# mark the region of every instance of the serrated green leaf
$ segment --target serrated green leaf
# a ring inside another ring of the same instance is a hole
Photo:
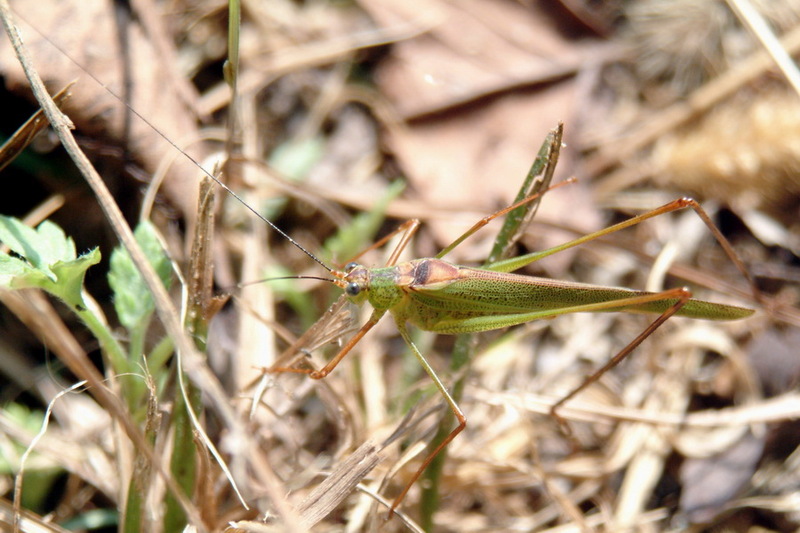
[[[7,254],[0,254],[0,285],[11,289],[32,288],[40,288],[61,299],[74,308],[83,308],[82,288],[87,268],[100,262],[100,254],[97,248],[76,259],[75,243],[55,224],[48,221],[43,222],[35,229],[29,227],[19,220],[14,218],[0,215],[0,240],[21,257],[14,257]]]
[[[14,278],[23,275],[34,268],[19,258],[10,256],[6,254],[2,254],[0,257],[0,286],[11,289]]]
[[[41,248],[36,230],[29,227],[17,219],[0,215],[0,241],[10,248],[13,252],[22,257],[31,265],[37,267],[43,262],[40,255]]]
[[[100,262],[101,256],[99,249],[96,248],[72,261],[60,261],[51,266],[51,270],[56,274],[58,280],[49,292],[59,297],[67,303],[75,307],[83,308],[84,306],[82,295],[82,290],[86,273],[89,267]]]
[[[0,241],[7,245],[13,252],[22,257],[32,266],[48,276],[52,281],[56,281],[55,275],[49,267],[59,261],[68,262],[76,259],[75,243],[54,223],[45,220],[35,229],[29,227],[19,220],[14,218],[0,215]]]
[[[53,264],[57,261],[68,262],[76,259],[77,255],[74,242],[71,238],[67,237],[61,228],[50,220],[46,220],[37,227],[37,232],[41,240],[41,245],[45,247],[45,252],[41,254],[46,264]]]
[[[114,293],[114,305],[120,321],[124,326],[130,330],[140,326],[154,310],[154,305],[150,291],[133,262],[130,256],[124,248],[118,247],[112,253],[110,261],[109,283]],[[139,224],[134,233],[136,239],[149,262],[153,267],[164,285],[168,288],[171,280],[171,265],[168,257],[164,251],[158,238],[157,233],[151,223],[146,221]]]
[[[82,294],[82,290],[86,272],[90,266],[99,263],[101,256],[99,250],[96,248],[72,261],[58,261],[50,266],[49,273],[42,270],[23,263],[24,267],[17,266],[18,274],[9,277],[7,286],[12,289],[39,288],[59,298],[72,307],[78,309],[84,309],[84,304]],[[9,262],[4,258],[3,263]]]

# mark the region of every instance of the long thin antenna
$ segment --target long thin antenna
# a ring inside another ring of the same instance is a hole
[[[265,278],[236,284],[234,288],[240,289],[252,285],[260,284],[266,282],[282,280],[313,280],[327,282],[334,284],[337,284],[338,280],[334,279],[308,275],[296,275],[294,276],[285,276]]]
[[[58,50],[74,64],[113,96],[138,118],[140,119],[158,135],[189,160],[207,176],[243,205],[257,217],[265,223],[327,271],[333,273],[334,271],[313,254],[276,225],[247,203],[222,181],[206,169],[195,159],[190,155],[182,150],[179,146],[163,133],[153,124],[92,73],[87,70],[64,49],[46,35],[42,33],[25,19],[27,24],[52,46]]]

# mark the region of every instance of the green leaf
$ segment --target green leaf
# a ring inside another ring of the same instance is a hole
[[[83,301],[82,294],[82,290],[87,269],[100,262],[101,256],[99,249],[96,248],[72,261],[64,262],[60,261],[51,266],[52,271],[57,275],[57,282],[52,284],[52,288],[42,287],[63,300],[72,306],[81,309],[85,307]]]
[[[3,253],[0,257],[0,286],[8,288],[12,288],[12,283],[14,278],[25,274],[34,269],[31,266],[23,260]]]
[[[100,252],[95,249],[77,258],[74,243],[58,226],[46,220],[35,229],[29,227],[17,219],[0,215],[0,240],[21,257],[16,257],[6,254],[0,254],[0,286],[12,289],[31,288],[40,288],[61,299],[74,308],[82,309],[84,304],[81,292],[87,268],[100,262]]]
[[[76,259],[75,243],[55,224],[49,221],[44,221],[35,229],[31,228],[18,219],[0,215],[0,240],[18,255],[26,259],[29,264],[43,272],[54,281],[56,281],[54,273],[49,268],[58,261],[67,262]]]
[[[49,266],[48,272],[23,263],[19,273],[6,279],[6,286],[12,289],[39,288],[59,298],[72,307],[78,309],[86,308],[81,294],[86,272],[90,266],[100,263],[100,251],[96,248],[74,260],[66,262],[59,261]]]
[[[295,140],[278,145],[269,157],[269,165],[284,176],[293,181],[302,181],[314,166],[321,159],[324,152],[325,142],[322,137],[313,137],[307,139]]]
[[[114,305],[120,321],[127,329],[132,330],[143,324],[154,310],[154,304],[150,291],[127,251],[121,247],[117,247],[112,253],[110,261],[109,283],[114,293]],[[134,235],[148,261],[155,270],[164,285],[168,288],[171,280],[171,264],[168,257],[162,247],[156,231],[149,221],[144,221],[136,228]]]
[[[63,526],[71,531],[74,530],[91,530],[105,528],[111,528],[119,524],[119,512],[113,509],[92,509],[81,513],[66,521]]]
[[[309,173],[324,155],[325,141],[321,136],[305,139],[296,139],[285,142],[276,147],[270,155],[268,165],[282,176],[293,182],[302,182],[307,178]],[[287,201],[284,195],[264,199],[259,205],[259,210],[269,219],[274,219],[282,213]]]

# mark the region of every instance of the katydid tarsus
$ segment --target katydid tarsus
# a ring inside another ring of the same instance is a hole
[[[625,312],[658,315],[650,325],[581,386],[559,400],[551,408],[551,413],[558,418],[558,408],[592,382],[596,376],[617,364],[668,319],[673,315],[712,320],[733,320],[750,316],[754,310],[692,299],[689,289],[679,288],[653,293],[519,275],[512,272],[545,257],[634,225],[659,215],[687,208],[694,209],[740,271],[752,283],[745,267],[730,245],[697,202],[684,197],[615,225],[546,250],[496,262],[482,269],[455,265],[442,259],[459,243],[489,222],[525,202],[532,201],[532,197],[487,217],[434,257],[399,262],[400,255],[419,227],[419,220],[407,221],[396,232],[403,236],[384,267],[370,268],[352,262],[342,270],[331,268],[246,203],[214,175],[192,160],[201,170],[282,236],[328,271],[334,284],[343,289],[345,297],[357,304],[369,303],[374,308],[369,319],[326,365],[319,369],[288,367],[270,368],[269,372],[288,372],[305,374],[314,379],[321,379],[328,375],[364,336],[388,312],[393,317],[400,334],[444,398],[458,423],[441,443],[428,453],[415,473],[393,502],[391,511],[398,507],[414,483],[431,462],[466,426],[466,418],[442,381],[412,340],[408,330],[408,324],[436,333],[451,334],[492,330],[565,314],[581,312]]]

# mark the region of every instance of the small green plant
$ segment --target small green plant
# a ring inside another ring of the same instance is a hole
[[[99,342],[102,352],[110,371],[118,375],[142,371],[140,366],[144,352],[143,341],[154,308],[152,298],[128,254],[119,247],[112,253],[109,281],[112,288],[115,307],[120,323],[124,326],[131,341],[128,350],[124,350],[100,309],[85,291],[84,282],[87,270],[101,261],[100,249],[95,248],[79,256],[73,240],[65,235],[62,229],[50,221],[45,221],[33,229],[14,217],[0,216],[0,240],[11,252],[0,254],[0,287],[12,290],[38,288],[60,299],[83,323]],[[169,284],[171,267],[151,224],[145,222],[140,224],[135,233],[137,240],[165,284]],[[142,386],[128,387],[126,397],[133,406],[141,398],[134,392]]]
[[[123,335],[113,331],[102,311],[85,289],[84,283],[88,269],[101,261],[101,254],[97,247],[79,256],[73,241],[54,223],[46,221],[33,229],[14,217],[0,216],[0,241],[9,249],[0,254],[0,287],[7,290],[40,289],[59,299],[71,310],[98,341],[106,366],[107,373],[115,378],[133,419],[144,423],[144,432],[152,443],[155,438],[152,410],[147,409],[154,403],[147,400],[148,380],[155,384],[154,394],[159,396],[167,379],[165,364],[172,352],[172,344],[167,338],[148,347],[145,342],[152,320],[154,304],[151,294],[127,252],[119,247],[111,253],[109,279],[114,307],[119,322],[125,331]],[[152,225],[145,221],[138,226],[134,234],[139,245],[165,285],[170,286],[172,266]],[[146,470],[136,471],[131,483],[128,500],[126,506],[126,531],[141,531],[142,504],[147,491],[141,490],[149,475]]]
[[[13,217],[0,216],[0,241],[8,247],[14,255],[7,253],[0,255],[0,286],[10,289],[39,288],[59,298],[77,313],[82,313],[87,308],[83,295],[83,282],[87,269],[100,261],[100,254],[97,248],[77,257],[74,242],[54,223],[46,221],[33,229]]]

